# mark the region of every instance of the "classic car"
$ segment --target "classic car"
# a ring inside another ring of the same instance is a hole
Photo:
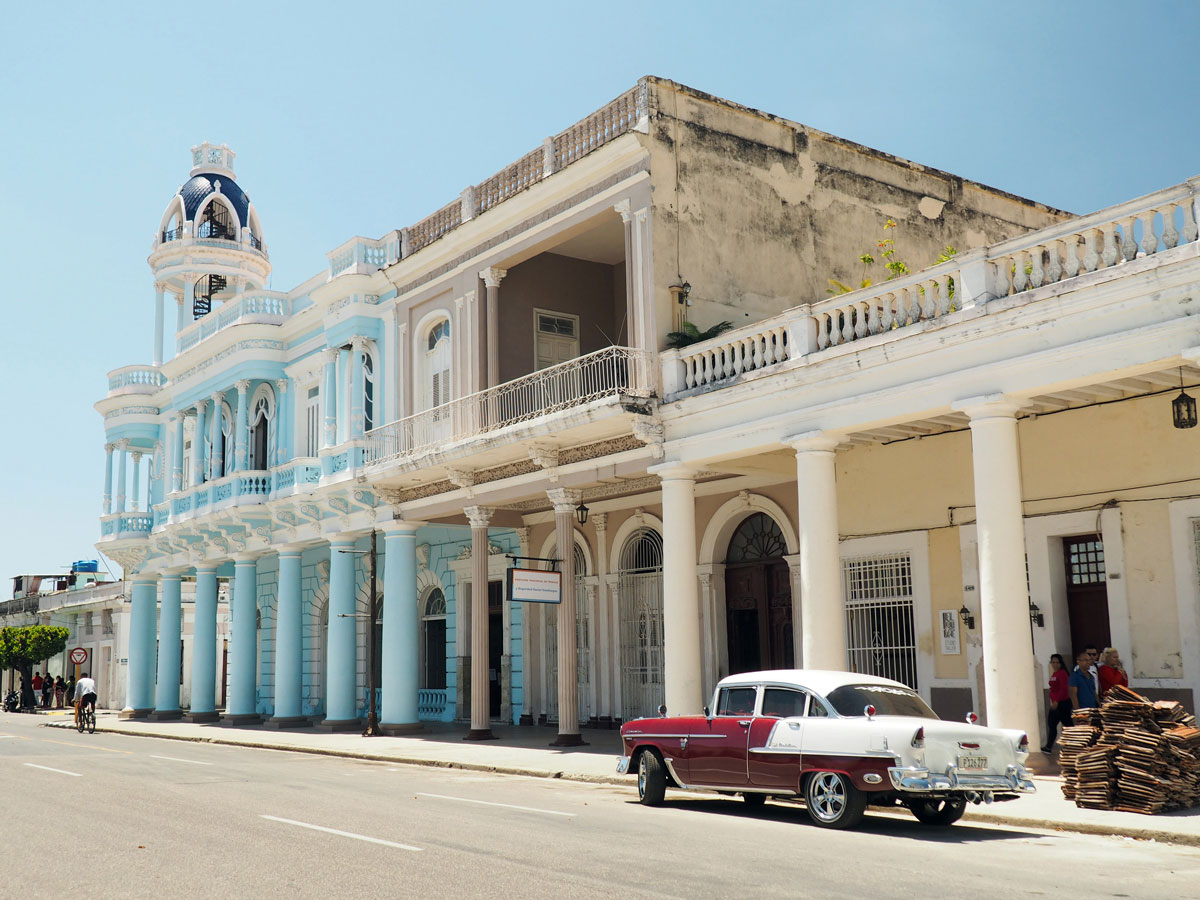
[[[741,795],[745,802],[758,807],[769,797],[802,800],[813,823],[829,828],[850,828],[861,822],[867,805],[907,806],[921,823],[947,826],[962,817],[966,804],[1008,800],[1036,790],[1026,767],[1028,736],[1020,731],[979,726],[973,713],[962,723],[941,720],[917,693],[904,684],[884,678],[846,672],[810,670],[781,670],[735,674],[719,681],[711,705],[700,716],[666,716],[631,720],[621,727],[624,756],[617,761],[619,774],[636,773],[640,802],[655,806],[663,801],[666,787]]]

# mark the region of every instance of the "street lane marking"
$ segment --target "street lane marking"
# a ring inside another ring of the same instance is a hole
[[[164,756],[150,755],[151,758],[170,761],[203,765],[210,766],[215,763]]]
[[[81,773],[76,773],[64,770],[53,768],[31,763],[24,763],[25,766],[31,767],[66,775],[76,777],[83,777]]]
[[[14,739],[18,737],[16,735],[8,734],[0,734],[0,739]]]
[[[321,826],[263,814],[259,816],[268,820],[292,825],[304,828],[359,840],[413,852],[421,852],[423,848],[398,843]]]
[[[414,795],[424,797],[505,808],[566,817],[573,817],[577,814],[502,803],[463,798],[437,794],[419,792]]]
[[[50,739],[41,738],[36,740],[72,747],[114,753],[132,755],[133,751],[119,750],[93,745],[87,743],[67,742]]]

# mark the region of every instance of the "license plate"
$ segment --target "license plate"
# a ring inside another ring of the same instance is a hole
[[[624,757],[619,757],[617,763],[617,774],[627,774],[630,758],[626,756]]]
[[[960,756],[958,759],[958,768],[963,769],[975,769],[979,770],[986,769],[988,765],[988,758],[985,756]]]

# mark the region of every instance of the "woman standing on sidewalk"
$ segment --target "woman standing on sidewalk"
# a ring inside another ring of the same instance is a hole
[[[1051,753],[1057,738],[1057,725],[1061,722],[1064,728],[1072,725],[1072,705],[1069,694],[1068,685],[1069,678],[1062,655],[1055,653],[1050,658],[1050,670],[1049,687],[1050,705],[1047,715],[1047,743],[1041,748],[1043,753]]]
[[[1101,664],[1098,669],[1099,683],[1099,699],[1103,699],[1110,689],[1118,685],[1128,687],[1128,675],[1120,659],[1118,651],[1114,647],[1109,647],[1104,650],[1100,660]]]

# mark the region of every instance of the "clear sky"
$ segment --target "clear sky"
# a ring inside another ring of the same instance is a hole
[[[190,146],[207,139],[235,149],[238,181],[254,200],[270,247],[274,289],[286,290],[326,267],[325,253],[353,235],[374,236],[417,221],[625,90],[644,74],[657,75],[1073,212],[1089,212],[1200,175],[1200,4],[1187,0],[944,2],[650,2],[362,3],[10,3],[0,21],[0,307],[3,318],[3,440],[0,451],[0,599],[10,596],[12,574],[59,570],[75,559],[94,558],[103,486],[103,428],[92,404],[105,394],[109,369],[151,361],[154,293],[146,257],[162,211],[190,169]]]

